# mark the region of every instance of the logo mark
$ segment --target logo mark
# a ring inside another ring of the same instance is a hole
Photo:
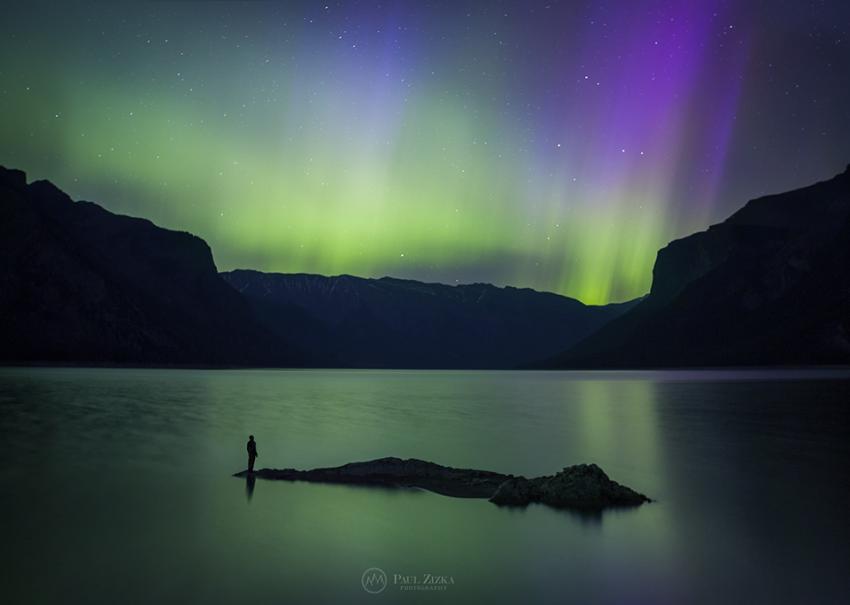
[[[373,594],[381,593],[387,588],[387,575],[382,569],[375,567],[371,567],[364,571],[361,578],[361,585],[366,592]]]

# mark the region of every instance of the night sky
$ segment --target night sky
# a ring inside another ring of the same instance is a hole
[[[630,299],[648,291],[655,252],[669,241],[724,218],[749,198],[807,184],[839,173],[850,160],[850,2],[714,1],[528,2],[155,3],[132,5],[6,4],[0,24],[0,164],[27,170],[31,179],[48,178],[76,198],[90,199],[113,211],[146,217],[165,227],[190,231],[209,241],[219,268],[403,277],[450,283],[489,282],[556,291],[592,303]]]

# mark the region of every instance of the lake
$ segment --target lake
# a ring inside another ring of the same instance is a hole
[[[470,603],[837,603],[850,601],[850,372],[843,370],[612,372],[246,371],[0,368],[0,504],[3,522],[0,599],[5,603]],[[258,466],[312,468],[393,455],[530,476],[551,474],[570,464],[595,461],[614,479],[657,500],[639,508],[587,516],[534,505],[522,510],[500,508],[484,500],[456,499],[420,491],[261,481],[251,487],[231,474],[244,468],[247,434],[257,436]],[[377,577],[373,567],[387,575],[387,586],[378,594],[364,590],[363,580]]]

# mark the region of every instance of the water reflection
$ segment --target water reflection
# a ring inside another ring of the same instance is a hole
[[[255,476],[251,475],[247,475],[245,479],[246,481],[246,496],[248,501],[250,502],[253,496],[255,487],[256,480]]]
[[[782,372],[640,372],[624,373],[95,370],[0,368],[0,519],[11,519],[0,552],[4,602],[123,602],[130,593],[137,602],[184,602],[188,591],[193,602],[373,602],[359,582],[364,569],[376,565],[390,574],[447,573],[458,580],[439,602],[574,602],[589,603],[846,602],[850,591],[850,525],[845,511],[850,507],[850,374]],[[496,507],[485,500],[450,498],[422,491],[267,481],[255,501],[255,477],[245,477],[245,488],[229,474],[244,467],[244,436],[262,426],[263,458],[273,465],[313,468],[387,456],[414,457],[449,465],[533,476],[552,474],[567,465],[594,461],[612,478],[657,500],[636,509],[589,515],[533,505],[521,510]]]

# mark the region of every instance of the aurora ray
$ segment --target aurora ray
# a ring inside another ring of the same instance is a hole
[[[850,156],[850,90],[845,52],[848,7],[738,6],[718,0],[652,1],[630,3],[405,3],[203,3],[166,3],[67,7],[60,15],[36,4],[11,7],[0,37],[0,163],[24,169],[34,178],[49,178],[76,197],[98,201],[111,210],[147,217],[163,226],[190,231],[208,240],[221,270],[246,267],[269,271],[392,276],[448,282],[484,281],[556,291],[592,303],[629,299],[648,291],[655,252],[669,241],[720,219],[749,197],[802,184],[843,165]],[[788,31],[817,32],[788,48]]]

